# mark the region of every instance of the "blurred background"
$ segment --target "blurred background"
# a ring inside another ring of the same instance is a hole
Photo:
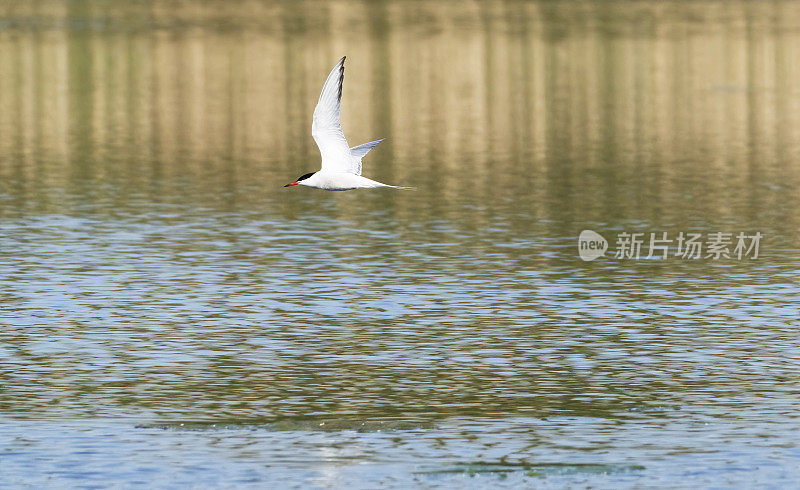
[[[3,2],[0,9],[0,416],[0,447],[5,447],[0,483],[31,485],[131,485],[143,483],[256,486],[581,486],[791,484],[798,476],[796,366],[800,360],[798,267],[800,141],[800,2],[533,1],[54,1]],[[364,176],[391,184],[416,186],[416,192],[382,190],[341,193],[281,187],[321,163],[310,131],[312,113],[326,75],[346,55],[342,124],[351,146],[387,137],[364,161]],[[758,259],[579,260],[576,237],[588,228],[612,242],[621,232],[763,234]]]
[[[423,199],[443,203],[475,197],[491,211],[507,199],[520,199],[538,217],[592,220],[649,219],[665,224],[684,224],[697,216],[776,221],[798,230],[796,206],[779,206],[796,198],[799,112],[797,27],[800,7],[793,2],[480,2],[164,2],[6,2],[0,39],[0,125],[4,214],[36,209],[43,213],[145,193],[163,200],[182,190],[181,200],[211,201],[220,206],[256,206],[277,195],[292,202],[274,212],[291,214],[296,194],[289,195],[277,184],[317,168],[320,157],[309,133],[311,114],[326,75],[339,57],[349,55],[344,92],[343,125],[352,144],[387,137],[365,167],[367,176],[420,186]]]

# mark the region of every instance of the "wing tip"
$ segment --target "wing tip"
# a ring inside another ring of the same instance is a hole
[[[346,56],[343,56],[339,62],[340,67],[339,74],[337,100],[340,104],[341,102],[343,85],[344,71],[344,63],[346,59]]]

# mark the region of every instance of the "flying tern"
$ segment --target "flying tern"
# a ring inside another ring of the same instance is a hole
[[[283,187],[300,185],[332,191],[341,191],[366,188],[388,187],[398,189],[411,189],[413,188],[388,185],[361,176],[362,158],[383,140],[381,139],[350,148],[342,130],[340,118],[342,90],[344,74],[344,64],[346,57],[342,57],[327,77],[313,114],[312,135],[321,153],[321,170],[305,174]]]

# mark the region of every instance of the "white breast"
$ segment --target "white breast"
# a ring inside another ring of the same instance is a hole
[[[336,191],[342,191],[362,188],[391,187],[355,174],[344,172],[330,172],[323,170],[313,174],[312,176],[299,182],[300,185],[327,190]]]

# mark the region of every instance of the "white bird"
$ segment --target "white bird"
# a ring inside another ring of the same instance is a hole
[[[305,174],[283,187],[299,185],[333,191],[341,191],[364,188],[388,187],[398,189],[410,189],[412,188],[387,185],[361,176],[362,158],[383,139],[376,140],[351,148],[349,147],[341,126],[340,117],[342,89],[344,74],[344,64],[346,57],[343,57],[332,70],[326,80],[313,114],[312,135],[319,148],[321,155],[321,170]]]

